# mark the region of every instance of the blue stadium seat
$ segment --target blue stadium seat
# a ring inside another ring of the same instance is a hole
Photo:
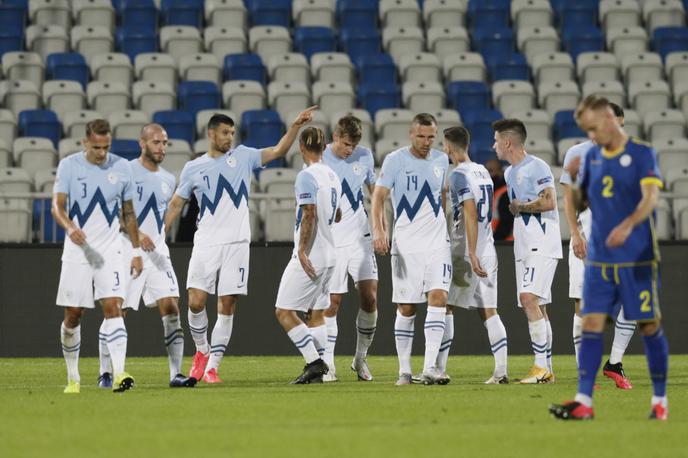
[[[60,139],[62,138],[62,126],[55,112],[48,110],[24,110],[19,113],[18,120],[18,128],[19,136],[34,137],[42,137],[50,139],[56,148]]]
[[[473,31],[473,43],[476,50],[482,54],[484,58],[489,55],[506,54],[510,54],[514,52],[515,48],[515,43],[514,34],[511,28],[507,27],[484,27]]]
[[[378,14],[379,4],[378,0],[338,0],[336,6],[336,16],[340,29],[347,28],[374,29],[378,29]]]
[[[120,26],[129,29],[148,30],[157,31],[158,21],[158,11],[153,0],[121,0],[121,19]]]
[[[16,4],[11,4],[7,2],[3,2],[0,6],[0,31],[18,31],[19,33],[23,33],[27,20],[27,12],[28,8],[22,5]]]
[[[664,60],[669,53],[677,51],[688,51],[688,27],[659,27],[654,30],[652,37],[652,41],[653,49],[661,55]]]
[[[579,54],[585,52],[601,52],[605,50],[605,46],[604,37],[600,29],[594,26],[584,26],[580,26],[566,29],[563,35],[564,48],[571,56],[574,62]]]
[[[247,110],[242,114],[240,126],[242,142],[244,145],[256,148],[263,148],[276,145],[282,137],[284,129],[283,124],[279,115],[275,110]],[[285,158],[281,158],[268,163],[264,167],[283,167],[287,166]],[[255,171],[257,177],[260,171]]]
[[[22,30],[18,29],[6,28],[0,28],[0,59],[5,52],[19,51],[23,50],[24,35]]]
[[[139,157],[141,153],[141,149],[137,140],[130,140],[114,139],[111,145],[110,152],[119,156],[127,160],[131,160],[135,159]]]
[[[578,0],[574,1],[562,1],[554,11],[557,18],[559,26],[562,32],[579,27],[585,28],[598,25],[597,19],[599,7],[599,0]]]
[[[136,55],[143,53],[153,53],[158,51],[158,45],[159,39],[155,29],[143,29],[119,27],[116,32],[116,47],[117,51],[128,55],[132,63],[134,63]]]
[[[492,109],[485,109],[481,110],[473,110],[466,112],[465,116],[462,115],[463,122],[465,126],[471,133],[472,142],[476,142],[479,144],[491,144],[494,137],[494,131],[491,126],[493,122],[503,118],[503,116],[500,111]]]
[[[243,54],[230,54],[225,56],[223,70],[223,80],[250,80],[257,81],[263,85],[267,85],[267,72],[262,60],[258,54],[247,53]]]
[[[360,56],[355,62],[359,84],[372,83],[386,83],[393,84],[397,82],[397,70],[394,62],[390,54],[386,53],[380,53],[378,54],[368,54]]]
[[[473,30],[479,30],[483,28],[508,27],[510,16],[510,0],[470,0],[468,4],[467,13],[468,26]]]
[[[447,85],[447,98],[449,106],[459,111],[462,118],[471,111],[489,109],[491,100],[490,89],[485,83],[477,81],[457,81],[451,82]]]
[[[352,61],[356,61],[359,56],[367,54],[377,54],[382,51],[381,44],[381,37],[378,28],[357,28],[348,28],[340,29],[340,48],[349,55]]]
[[[220,90],[215,83],[208,81],[185,81],[178,84],[178,109],[190,112],[195,117],[198,111],[209,109],[218,109],[222,106]]]
[[[553,140],[557,142],[562,139],[576,137],[586,137],[586,134],[577,124],[574,116],[575,110],[563,110],[556,113],[554,117],[553,128]]]
[[[51,198],[45,199],[34,199],[33,204],[33,226],[38,231],[40,231],[40,223],[42,219],[44,223],[42,238],[44,242],[60,242],[64,241],[65,233],[63,228],[57,224],[52,215],[51,208]]]
[[[311,57],[314,53],[323,52],[332,52],[336,50],[336,45],[335,34],[333,30],[327,27],[298,27],[294,29],[294,51],[304,54],[309,61]]]
[[[162,0],[160,4],[160,9],[162,25],[186,25],[195,27],[200,29],[203,27],[204,9],[204,0]]]
[[[359,84],[358,89],[358,104],[369,112],[371,117],[374,118],[375,114],[379,109],[390,108],[397,108],[401,107],[401,90],[399,86],[393,83],[385,82],[377,82],[373,81]]]
[[[511,53],[505,55],[499,54],[486,56],[485,60],[487,64],[492,81],[507,80],[522,80],[529,81],[530,76],[528,63],[525,56],[520,53]]]
[[[249,17],[249,23],[253,26],[260,26],[269,25],[280,26],[289,28],[291,17],[291,0],[245,0],[245,2]]]
[[[186,141],[190,144],[194,144],[195,128],[195,117],[190,113],[185,111],[169,110],[158,111],[153,114],[153,122],[160,124],[166,129],[169,139],[181,139]]]
[[[90,71],[85,59],[82,54],[74,52],[75,53],[54,53],[47,56],[46,61],[46,79],[51,80],[57,79],[62,80],[71,80],[78,81],[85,90],[89,81]]]
[[[482,164],[485,164],[488,160],[493,159],[498,159],[495,152],[493,148],[494,141],[492,140],[488,142],[480,141],[472,140],[469,146],[469,154],[472,161]]]

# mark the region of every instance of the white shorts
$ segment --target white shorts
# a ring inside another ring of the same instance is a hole
[[[103,265],[97,269],[89,264],[63,261],[61,271],[56,301],[57,305],[70,307],[95,308],[95,300],[113,297],[124,299],[130,277],[130,259],[125,262],[121,247],[116,247],[103,255]]]
[[[468,309],[481,308],[497,308],[497,282],[498,262],[496,256],[489,256],[480,258],[481,267],[487,272],[487,277],[480,277],[473,272],[470,263],[470,258],[466,256],[453,264],[454,272],[448,296],[448,304]]]
[[[393,291],[392,302],[399,304],[410,304],[427,302],[426,293],[436,289],[448,291],[452,275],[451,255],[449,245],[428,253],[423,252],[408,254],[392,254],[391,259]]]
[[[334,266],[326,267],[315,267],[316,273],[316,278],[312,279],[305,273],[297,257],[292,256],[282,276],[280,283],[275,306],[276,308],[306,312],[311,309],[316,310],[323,310],[328,308],[330,304],[329,292],[330,290],[330,281],[335,270]]]
[[[359,281],[372,280],[378,280],[376,258],[369,238],[365,238],[360,244],[354,244],[343,247],[336,248],[336,261],[335,270],[330,285],[330,294],[344,294],[348,292],[348,278],[347,274],[351,276],[356,285]]]
[[[249,271],[249,243],[241,243],[202,247],[193,246],[188,271],[186,288],[193,288],[202,290],[210,294],[215,294],[217,289],[217,296],[236,295],[246,295]]]
[[[569,250],[568,264],[569,268],[569,298],[581,299],[583,290],[584,267],[584,261],[575,256],[571,247]]]
[[[148,307],[155,307],[158,300],[168,297],[179,297],[179,290],[176,276],[169,256],[155,251],[144,255],[144,268],[139,277],[132,279],[129,283],[124,303],[122,308],[130,308],[137,311],[142,297],[145,305]]]
[[[551,303],[551,288],[556,269],[558,263],[558,259],[541,256],[533,255],[515,262],[516,270],[517,298],[518,307],[522,307],[520,299],[520,293],[530,293],[540,297],[539,305],[543,305]]]

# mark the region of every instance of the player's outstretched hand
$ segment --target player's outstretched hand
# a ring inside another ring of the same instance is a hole
[[[143,251],[150,252],[154,251],[156,247],[154,243],[150,237],[146,234],[140,231],[139,232],[139,239],[140,245]]]
[[[375,233],[373,240],[373,247],[376,254],[383,255],[388,254],[390,246],[388,237],[386,233],[382,232],[383,233]]]
[[[86,240],[86,235],[81,229],[74,227],[70,227],[67,232],[67,233],[70,238],[75,244],[80,246],[84,244]]]
[[[509,203],[509,209],[515,218],[516,217],[520,216],[519,205],[520,205],[520,201],[515,199]]]
[[[296,119],[294,121],[294,125],[300,127],[310,122],[313,116],[312,112],[319,108],[318,104],[305,109],[304,111],[300,112]]]
[[[573,182],[575,183],[579,174],[581,162],[581,156],[576,156],[578,157],[573,158],[565,168],[566,172],[568,172]]]
[[[298,255],[299,260],[304,271],[311,279],[316,279],[316,272],[310,260],[307,255],[303,252],[299,252]]]
[[[469,254],[472,269],[475,274],[482,278],[487,277],[487,273],[482,267],[478,258],[475,254]]]
[[[132,278],[137,278],[141,273],[143,269],[143,262],[141,257],[139,256],[135,256],[137,257],[132,257],[131,264],[131,268],[130,272],[132,276]]]
[[[606,240],[606,245],[611,248],[619,247],[623,245],[628,237],[632,231],[633,227],[630,223],[628,223],[624,220],[612,230]]]

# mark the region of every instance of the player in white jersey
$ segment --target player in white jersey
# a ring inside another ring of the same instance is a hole
[[[518,302],[523,309],[528,320],[532,347],[535,355],[535,362],[529,373],[520,383],[554,382],[551,351],[552,345],[552,330],[545,306],[551,302],[551,286],[558,261],[562,256],[561,238],[554,180],[551,170],[544,161],[526,153],[524,146],[527,134],[525,126],[519,119],[503,119],[493,123],[495,144],[494,148],[499,159],[508,161],[510,165],[504,173],[510,200],[510,210],[514,216],[514,248]]]
[[[575,310],[572,330],[574,346],[577,361],[581,342],[582,330],[581,302],[583,289],[584,260],[587,253],[587,241],[590,237],[592,221],[592,215],[589,208],[577,214],[571,188],[572,180],[567,168],[575,158],[580,158],[581,163],[588,150],[595,144],[589,140],[573,146],[566,152],[563,163],[564,169],[560,178],[560,183],[564,190],[564,210],[571,233],[568,258],[569,270],[569,297],[574,299]],[[634,333],[636,325],[634,321],[626,320],[623,312],[623,308],[619,306],[619,312],[615,321],[614,338],[609,358],[603,368],[603,374],[615,381],[616,386],[622,389],[631,389],[632,385],[625,374],[622,363],[623,356]],[[622,128],[624,124],[624,113],[622,108],[614,103],[609,104]]]
[[[329,368],[329,372],[324,377],[324,381],[335,381],[334,350],[338,333],[337,314],[343,296],[348,290],[348,276],[351,276],[359,293],[360,305],[356,319],[357,340],[355,356],[351,364],[352,370],[357,373],[358,380],[369,381],[373,378],[367,364],[367,353],[375,333],[377,318],[377,267],[368,218],[363,202],[363,186],[367,185],[371,195],[375,181],[373,153],[367,148],[358,145],[362,134],[361,121],[352,115],[347,115],[339,120],[333,134],[333,142],[326,147],[323,156],[323,162],[335,171],[341,182],[342,189],[341,198],[342,220],[332,227],[337,253],[337,263],[331,284],[330,297],[330,306],[324,312],[328,338],[323,357]]]
[[[324,319],[324,311],[329,305],[330,281],[335,270],[336,256],[333,225],[341,219],[339,204],[342,190],[339,179],[333,170],[322,162],[322,154],[325,147],[324,133],[316,127],[307,127],[300,135],[299,148],[306,166],[297,176],[295,184],[296,210],[296,221],[294,233],[294,250],[282,276],[275,304],[277,320],[303,356],[306,362],[303,373],[290,383],[295,384],[323,383],[323,377],[328,371],[328,366],[322,358],[327,340],[327,331]],[[298,316],[298,312],[311,312],[310,327],[306,326]]]
[[[448,158],[445,153],[432,148],[437,132],[437,122],[431,114],[422,113],[415,116],[410,131],[411,145],[392,152],[384,160],[381,173],[375,187],[372,201],[373,225],[373,243],[376,253],[383,254],[390,252],[384,203],[391,190],[395,216],[394,231],[391,246],[393,293],[393,300],[397,305],[397,314],[395,324],[395,341],[400,365],[397,385],[412,384],[411,354],[416,308],[417,304],[427,301],[428,306],[425,324],[425,354],[423,371],[420,377],[423,383],[430,384],[446,381],[436,366],[437,359],[445,329],[447,295],[452,275],[450,246],[442,200],[444,182],[448,167]]]
[[[164,343],[167,350],[170,374],[169,387],[193,387],[197,380],[180,374],[183,356],[184,337],[179,316],[178,300],[179,294],[176,275],[170,260],[169,249],[165,240],[164,217],[168,202],[174,191],[176,181],[174,176],[159,165],[165,157],[168,140],[166,132],[162,126],[153,123],[145,125],[142,129],[139,141],[142,152],[140,157],[130,162],[135,192],[133,202],[139,226],[139,236],[143,252],[143,271],[137,278],[129,282],[123,308],[125,315],[127,309],[138,310],[142,298],[146,306],[151,307],[157,306],[161,314],[164,333]],[[104,335],[101,328],[99,349],[100,363],[100,373],[98,386],[104,388],[111,386],[111,362]],[[130,240],[123,235],[125,252],[130,252],[132,248]]]
[[[52,204],[52,214],[59,225],[64,228],[69,237],[65,238],[61,272],[56,304],[64,307],[64,318],[61,328],[61,342],[67,367],[68,383],[64,393],[80,393],[80,381],[78,361],[81,340],[80,325],[84,310],[94,308],[94,300],[100,301],[105,319],[100,331],[105,337],[112,360],[114,378],[113,391],[124,391],[133,386],[134,380],[125,370],[127,333],[122,316],[121,308],[130,274],[135,278],[142,272],[142,251],[139,244],[138,227],[132,201],[134,195],[130,165],[127,161],[108,153],[112,139],[111,130],[107,120],[97,119],[86,124],[85,150],[61,160],[58,167]],[[133,248],[132,258],[125,263],[119,221],[120,208],[125,229],[130,238]]]
[[[231,149],[235,131],[234,122],[230,117],[220,114],[213,115],[208,122],[209,149],[206,154],[187,163],[182,171],[178,188],[170,201],[164,223],[168,229],[180,213],[185,203],[194,192],[200,208],[192,253],[188,269],[187,284],[189,299],[188,321],[191,334],[196,346],[196,350],[189,376],[208,383],[221,383],[217,370],[230,340],[238,295],[246,295],[249,270],[249,248],[251,239],[248,204],[251,176],[254,171],[271,161],[285,156],[295,139],[300,127],[311,120],[314,107],[310,107],[299,114],[276,146],[260,149],[250,148],[242,145]],[[207,295],[216,293],[218,297],[218,316],[209,344],[207,336],[208,322],[206,307]]]
[[[444,148],[453,164],[457,164],[448,178],[453,220],[451,235],[452,249],[453,277],[449,292],[448,305],[477,310],[488,333],[488,337],[495,362],[495,370],[485,384],[507,384],[507,337],[505,328],[497,311],[497,277],[498,265],[492,230],[493,182],[489,173],[483,165],[472,162],[468,154],[470,134],[464,127],[457,126],[444,130]],[[454,325],[451,307],[447,307],[446,326],[437,366],[441,372],[445,374],[448,355],[453,338]]]

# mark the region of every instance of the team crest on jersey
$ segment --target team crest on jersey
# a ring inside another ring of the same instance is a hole
[[[113,185],[117,183],[119,178],[118,177],[115,173],[109,173],[107,177],[108,181]]]
[[[237,162],[236,158],[232,156],[228,156],[226,160],[227,164],[232,168],[235,168],[237,164]]]
[[[170,188],[168,184],[166,182],[162,182],[161,187],[163,195],[168,196],[170,192]]]
[[[437,166],[435,166],[434,169],[434,173],[437,178],[438,178],[442,175],[442,171],[441,167]]]
[[[355,175],[359,176],[362,174],[363,170],[363,168],[359,162],[355,162],[357,163],[354,163],[352,169]]]
[[[619,161],[620,165],[624,167],[628,167],[632,162],[632,158],[631,157],[629,154],[625,154],[621,156]]]

